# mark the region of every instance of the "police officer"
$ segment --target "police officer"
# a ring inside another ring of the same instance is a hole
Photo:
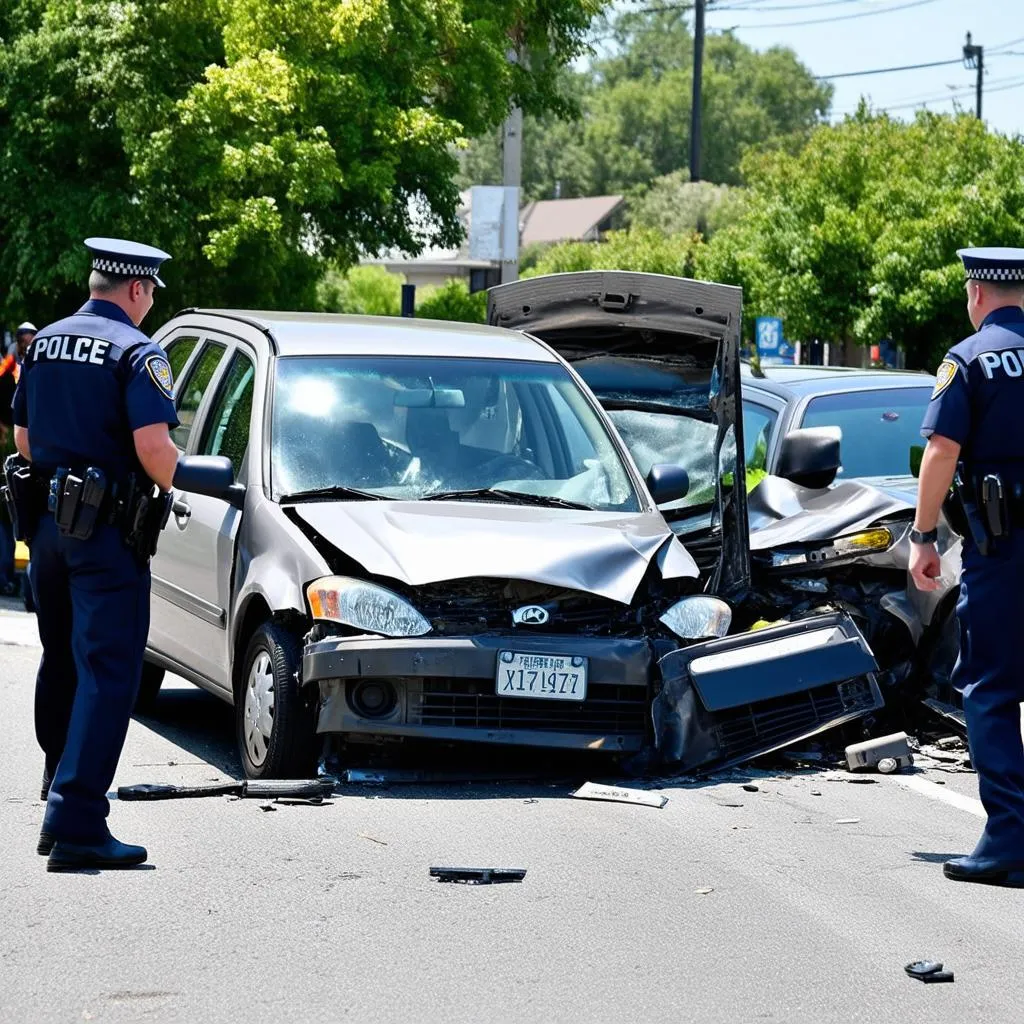
[[[988,820],[973,854],[946,862],[943,873],[950,879],[1024,888],[1024,752],[1022,748],[1020,702],[1024,699],[1024,357],[1024,249],[986,248],[958,251],[966,271],[967,312],[977,333],[956,345],[943,360],[921,431],[928,440],[921,471],[910,570],[916,586],[924,591],[937,588],[940,565],[935,543],[937,519],[958,467],[969,526],[964,542],[961,586],[957,612],[962,646],[952,681],[963,694],[971,754]]]
[[[90,238],[85,243],[92,255],[90,298],[76,314],[40,330],[26,353],[14,401],[15,442],[21,455],[32,462],[32,474],[50,488],[48,508],[35,525],[30,570],[43,652],[36,683],[36,735],[45,755],[44,791],[48,798],[38,851],[49,855],[48,870],[127,867],[146,861],[146,849],[117,842],[107,829],[108,793],[136,698],[149,623],[150,577],[148,563],[125,544],[125,522],[131,515],[128,498],[156,485],[169,493],[178,455],[168,430],[177,424],[171,370],[161,350],[137,328],[153,304],[154,288],[163,286],[157,272],[168,254],[152,247],[118,239]]]

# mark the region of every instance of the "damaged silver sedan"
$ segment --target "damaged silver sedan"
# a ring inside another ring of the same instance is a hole
[[[234,705],[241,762],[250,778],[308,774],[328,736],[466,741],[607,751],[695,766],[741,759],[864,714],[880,705],[873,654],[849,617],[836,612],[762,631],[749,631],[738,596],[750,578],[742,454],[737,448],[739,290],[642,276],[633,285],[654,292],[632,309],[581,317],[577,297],[554,278],[529,283],[564,301],[582,344],[604,346],[611,322],[635,316],[618,340],[652,334],[681,353],[680,400],[692,405],[702,431],[687,465],[637,464],[572,366],[543,340],[510,330],[402,320],[193,310],[173,319],[158,335],[179,380],[177,441],[184,453],[230,457],[238,480],[224,495],[180,492],[156,557],[146,687],[154,692],[164,669],[174,670]],[[691,509],[691,529],[677,536],[657,507]],[[607,282],[580,283],[609,306]]]

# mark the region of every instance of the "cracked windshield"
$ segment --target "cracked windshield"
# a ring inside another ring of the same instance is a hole
[[[599,398],[631,453],[642,475],[646,475],[655,463],[669,463],[682,466],[689,473],[690,487],[688,494],[680,500],[660,506],[663,513],[681,515],[707,510],[715,501],[715,449],[719,428],[711,403],[717,395],[717,375],[705,365],[697,367],[680,362],[609,356],[595,356],[575,362],[575,368]],[[727,438],[722,450],[721,467],[723,482],[728,485],[732,482],[736,461],[735,445]]]
[[[420,500],[450,495],[611,511],[638,511],[640,506],[629,476],[599,417],[568,374],[560,365],[485,359],[401,357],[295,357],[280,359],[275,386],[272,437],[272,471],[275,496],[295,499],[332,494],[406,500]]]

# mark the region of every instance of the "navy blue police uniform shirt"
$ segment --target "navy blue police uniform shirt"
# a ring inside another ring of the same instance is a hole
[[[77,313],[40,331],[26,353],[13,403],[15,425],[28,428],[33,465],[51,473],[55,468],[97,466],[116,480],[139,470],[132,431],[161,422],[176,427],[172,371],[162,350],[141,332],[118,305],[102,300],[89,300]]]
[[[954,346],[948,353],[937,371],[937,382],[922,425],[922,436],[940,435],[962,445],[961,459],[971,475],[990,472],[1003,473],[1004,482],[1024,483],[1024,311],[1017,307],[1007,306],[993,311],[983,322],[977,333]]]

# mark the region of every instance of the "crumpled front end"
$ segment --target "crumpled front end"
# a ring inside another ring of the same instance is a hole
[[[652,704],[654,743],[658,758],[684,771],[735,764],[800,741],[825,730],[853,721],[882,707],[883,698],[874,675],[878,667],[870,648],[849,616],[837,612],[672,650],[662,650],[657,666],[662,685]]]

